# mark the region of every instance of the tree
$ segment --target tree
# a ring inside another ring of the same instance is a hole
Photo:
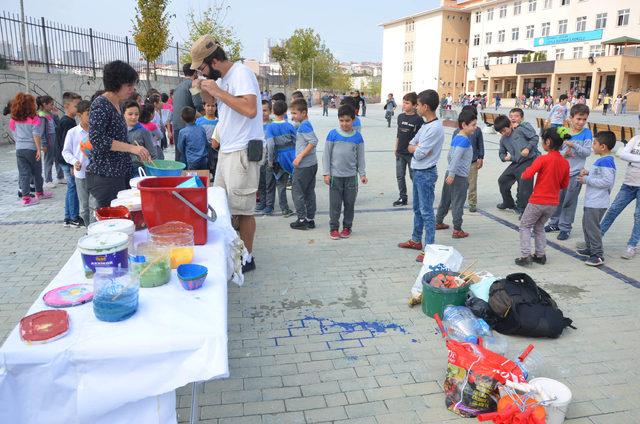
[[[185,63],[191,62],[190,48],[193,43],[202,36],[209,34],[213,36],[223,48],[230,60],[235,61],[239,60],[241,57],[242,44],[232,27],[223,25],[231,6],[226,4],[226,0],[216,0],[214,4],[198,15],[192,8],[188,13],[189,40],[186,46],[187,52],[181,56],[181,60]]]
[[[311,78],[311,61],[317,57],[320,51],[324,46],[319,35],[310,27],[305,29],[296,29],[293,34],[286,42],[286,46],[293,63],[296,68],[298,75],[298,84],[300,89],[302,85],[302,76],[307,74],[309,82]]]
[[[282,80],[283,85],[286,87],[288,83],[291,72],[291,59],[289,55],[289,52],[284,43],[280,46],[277,45],[271,48],[270,55],[273,60],[279,64],[280,68],[280,72]]]
[[[136,15],[133,21],[133,38],[137,46],[146,62],[146,69],[147,81],[150,82],[150,62],[155,62],[168,47],[171,42],[171,38],[169,32],[169,15],[165,12],[170,0],[137,0]]]

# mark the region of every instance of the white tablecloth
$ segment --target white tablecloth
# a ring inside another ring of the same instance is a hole
[[[217,212],[218,220],[208,225],[208,243],[203,246],[196,246],[193,263],[207,265],[209,273],[203,288],[189,292],[182,288],[174,271],[170,282],[162,287],[140,289],[138,311],[129,319],[114,324],[95,319],[91,303],[66,309],[70,316],[70,331],[64,338],[45,344],[28,345],[20,340],[17,326],[0,349],[0,423],[83,423],[176,423],[174,390],[191,382],[228,377],[227,336],[227,282],[231,276],[228,264],[229,243],[235,236],[230,220],[225,193],[221,189],[209,188],[209,202]],[[84,276],[80,253],[76,251],[59,273],[30,308],[29,314],[48,308],[42,301],[42,295],[53,288],[74,283],[91,283]],[[144,240],[147,234],[143,231],[135,234],[136,241]]]

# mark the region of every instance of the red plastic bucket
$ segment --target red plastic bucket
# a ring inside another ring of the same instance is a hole
[[[96,210],[96,220],[101,221],[111,219],[130,219],[130,215],[128,207],[123,206],[117,206],[115,207],[106,207],[100,208]]]
[[[207,243],[207,226],[208,220],[215,220],[215,218],[207,218],[208,205],[207,198],[207,177],[200,177],[204,184],[203,188],[176,188],[176,186],[193,177],[187,176],[179,177],[159,177],[142,180],[138,185],[141,195],[143,216],[148,229],[172,221],[181,221],[194,227],[194,243],[199,246]]]

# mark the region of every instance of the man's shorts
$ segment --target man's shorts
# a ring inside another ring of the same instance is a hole
[[[259,171],[260,167],[258,162],[252,162],[248,160],[247,149],[227,153],[220,151],[218,157],[218,162],[215,175],[214,186],[224,188],[227,193],[229,206],[231,215],[254,215],[256,203],[256,194],[259,182]]]

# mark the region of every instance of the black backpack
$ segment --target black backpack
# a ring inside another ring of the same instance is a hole
[[[497,321],[492,328],[503,334],[536,337],[558,338],[566,327],[572,327],[572,320],[563,316],[562,312],[548,293],[537,285],[531,277],[524,273],[509,274],[505,279],[498,280],[491,285],[489,296],[489,304],[492,311],[497,317]]]

